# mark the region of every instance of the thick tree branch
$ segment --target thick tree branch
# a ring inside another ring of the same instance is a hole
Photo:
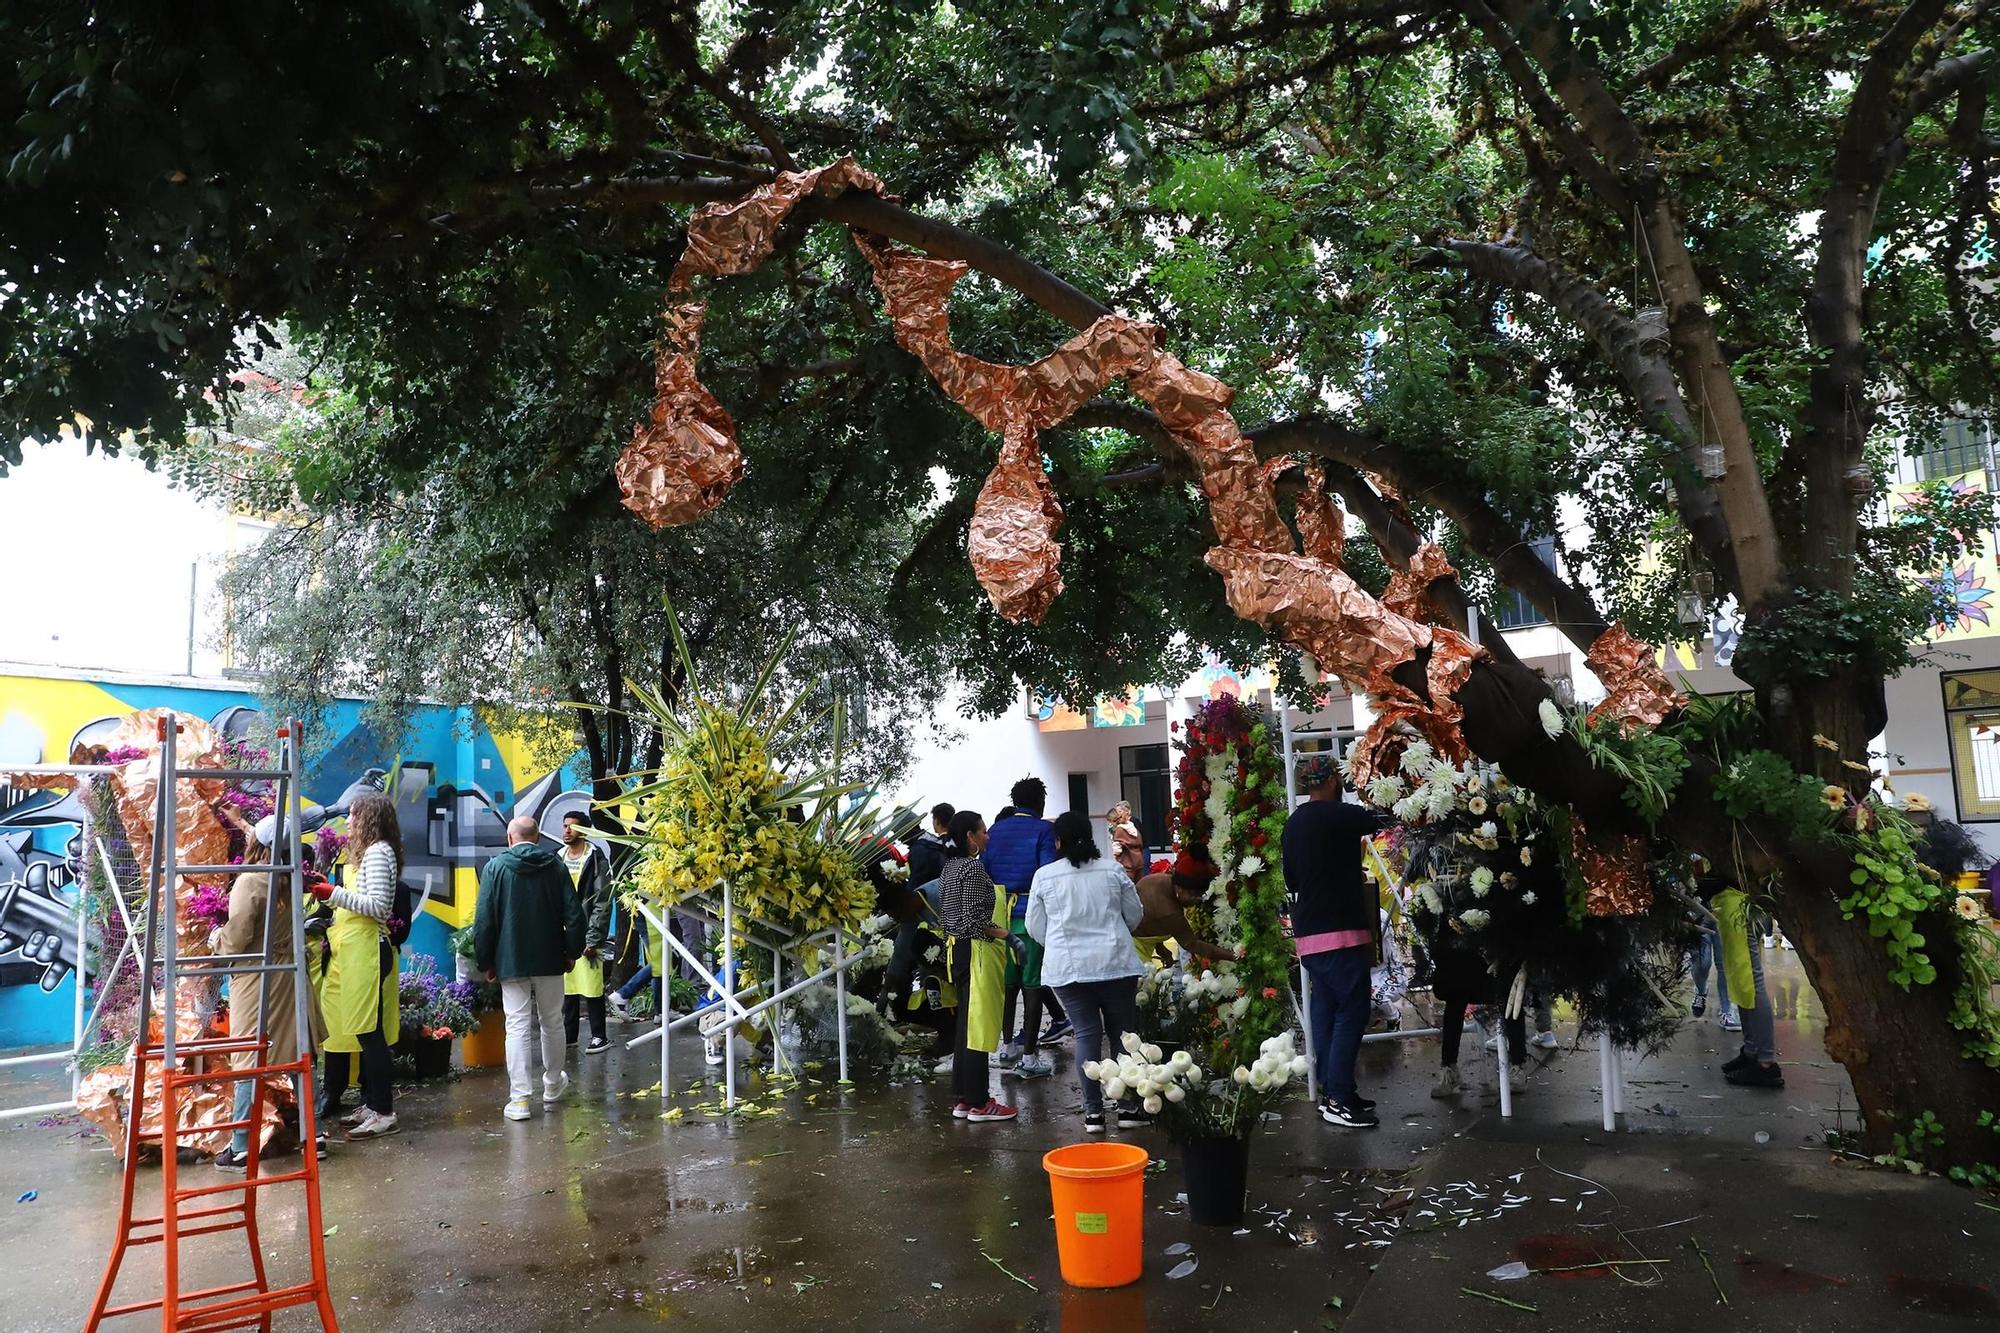
[[[1725,472],[1715,485],[1734,554],[1735,592],[1753,617],[1788,592],[1775,526],[1740,396],[1708,311],[1706,293],[1686,246],[1674,199],[1663,186],[1659,165],[1630,117],[1612,96],[1590,60],[1570,41],[1561,19],[1541,0],[1495,0],[1497,12],[1478,0],[1462,0],[1463,7],[1497,50],[1526,51],[1538,69],[1517,74],[1518,58],[1508,61],[1510,77],[1539,84],[1543,75],[1612,180],[1593,179],[1600,196],[1641,227],[1648,263],[1666,306],[1676,369],[1701,435],[1722,445]]]
[[[576,68],[581,88],[596,90],[609,108],[617,154],[629,160],[644,148],[655,120],[640,88],[620,62],[618,53],[588,38],[562,0],[529,0],[529,6],[562,59]]]
[[[1694,539],[1728,585],[1735,585],[1734,552],[1718,496],[1702,477],[1700,455],[1704,436],[1690,415],[1672,367],[1663,352],[1650,348],[1637,325],[1617,311],[1608,298],[1593,285],[1521,246],[1452,239],[1444,247],[1478,277],[1541,296],[1586,334],[1619,374],[1644,421],[1669,450],[1677,506]]]

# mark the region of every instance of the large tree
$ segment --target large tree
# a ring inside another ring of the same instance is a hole
[[[1553,5],[1544,0],[928,5],[757,3],[704,27],[689,5],[532,0],[510,8],[368,4],[279,18],[255,5],[65,7],[49,0],[0,16],[0,43],[18,67],[0,248],[0,438],[82,427],[107,446],[132,430],[154,449],[209,412],[250,328],[282,318],[333,340],[369,330],[377,372],[355,387],[369,405],[462,414],[512,386],[480,376],[480,351],[526,310],[592,308],[590,274],[657,280],[681,245],[682,205],[738,197],[781,170],[853,152],[902,196],[809,199],[762,273],[715,289],[708,374],[732,407],[768,402],[792,424],[827,421],[834,455],[937,481],[940,495],[895,581],[904,631],[1000,694],[1008,676],[1088,688],[1161,667],[1180,627],[1243,654],[1263,647],[1197,562],[1212,537],[1185,458],[1147,412],[1114,394],[1045,440],[1066,506],[1070,592],[1037,630],[983,612],[956,556],[975,480],[993,450],[892,345],[859,263],[828,219],[971,265],[984,277],[954,302],[956,343],[994,360],[1025,362],[1113,306],[1159,324],[1182,357],[1229,382],[1261,452],[1314,454],[1393,561],[1433,522],[1585,646],[1616,616],[1657,632],[1685,587],[1736,598],[1748,620],[1739,669],[1756,691],[1752,715],[1681,729],[1695,763],[1643,821],[1579,745],[1535,725],[1540,682],[1503,659],[1477,667],[1459,694],[1472,747],[1604,830],[1642,825],[1772,884],[1879,1142],[1919,1109],[1939,1114],[1955,1161],[1994,1157],[1977,1111],[2000,1104],[1990,996],[1965,997],[1973,960],[1927,915],[1929,981],[1909,965],[1909,921],[1886,948],[1840,906],[1858,844],[1799,813],[1800,784],[1843,783],[1882,722],[1882,679],[1901,667],[1927,608],[1896,568],[1949,547],[1977,515],[1939,498],[1918,524],[1888,520],[1881,487],[1899,440],[1945,412],[1990,413],[1999,376],[1991,286],[1976,267],[1993,234],[1993,17],[1983,1]],[[825,378],[852,377],[892,411],[826,415],[805,396]],[[613,317],[630,378],[643,382],[646,330]],[[1577,531],[1554,570],[1531,556],[1524,535]],[[1439,611],[1463,625],[1468,601],[1446,585]],[[1407,520],[1365,471],[1415,502]],[[770,433],[746,422],[753,468]]]

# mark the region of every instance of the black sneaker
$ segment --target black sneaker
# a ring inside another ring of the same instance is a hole
[[[1153,1117],[1142,1109],[1137,1107],[1121,1107],[1117,1110],[1117,1126],[1122,1129],[1147,1128],[1154,1123]]]
[[[593,1036],[584,1048],[585,1054],[593,1054],[600,1053],[608,1049],[610,1044],[606,1038],[601,1036]]]
[[[1055,1021],[1041,1034],[1037,1040],[1038,1045],[1055,1043],[1072,1034],[1074,1030],[1073,1025],[1066,1017]]]
[[[1782,1070],[1776,1063],[1765,1064],[1752,1061],[1745,1066],[1725,1073],[1726,1082],[1739,1086],[1772,1089],[1781,1089],[1786,1085]]]
[[[1379,1119],[1373,1111],[1357,1105],[1344,1104],[1329,1098],[1320,1105],[1321,1118],[1327,1123],[1349,1128],[1371,1128],[1379,1125]]]
[[[1696,998],[1693,1002],[1691,1012],[1693,1017],[1703,1017],[1706,1011],[1706,1002],[1705,998]]]
[[[1106,1132],[1106,1119],[1105,1114],[1101,1113],[1086,1113],[1083,1118],[1085,1133],[1093,1135],[1100,1135]]]
[[[212,1163],[215,1168],[222,1171],[243,1175],[247,1170],[248,1153],[239,1152],[232,1147],[225,1147],[214,1156]]]
[[[1726,1076],[1741,1070],[1755,1063],[1755,1058],[1747,1052],[1740,1052],[1737,1056],[1723,1063],[1721,1070]]]

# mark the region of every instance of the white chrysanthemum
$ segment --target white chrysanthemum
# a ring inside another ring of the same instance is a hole
[[[1483,909],[1468,909],[1460,914],[1458,919],[1464,927],[1470,930],[1478,930],[1484,928],[1490,921],[1490,914]]]
[[[1565,728],[1565,721],[1560,710],[1552,700],[1544,699],[1538,705],[1538,716],[1545,734],[1552,739],[1562,734]]]
[[[1396,801],[1391,808],[1393,814],[1400,822],[1407,823],[1415,822],[1423,816],[1425,805],[1422,793],[1414,793]]]
[[[1430,915],[1439,916],[1443,915],[1443,904],[1441,896],[1431,884],[1424,884],[1417,891],[1418,896],[1423,905]]]
[[[1425,796],[1426,812],[1433,819],[1441,819],[1450,814],[1456,807],[1458,794],[1454,788],[1448,785],[1428,785],[1423,789]]]
[[[1519,859],[1523,866],[1527,866],[1532,864],[1533,860],[1532,847],[1524,846],[1520,848]]]
[[[1248,1084],[1251,1079],[1251,1072],[1247,1067],[1237,1066],[1233,1072],[1232,1077],[1234,1082],[1239,1085]]]
[[[1421,739],[1413,739],[1406,745],[1400,760],[1399,767],[1403,773],[1414,777],[1424,772],[1433,757],[1434,752],[1429,743]]]
[[[1484,897],[1492,889],[1495,879],[1494,872],[1486,866],[1477,866],[1472,872],[1470,878],[1470,887],[1475,897]]]
[[[1521,894],[1521,902],[1525,905],[1533,905],[1536,901],[1536,894],[1531,891]]]
[[[1244,857],[1239,863],[1237,869],[1239,875],[1246,878],[1254,876],[1262,871],[1265,867],[1265,863],[1260,856],[1253,854]]]
[[[1367,785],[1366,794],[1370,802],[1379,807],[1387,807],[1392,805],[1405,794],[1405,784],[1398,778],[1392,775],[1383,775],[1375,778]]]
[[[1138,1034],[1129,1031],[1122,1034],[1121,1044],[1125,1052],[1132,1055],[1137,1055],[1141,1050],[1143,1044]]]
[[[1479,837],[1487,839],[1497,838],[1498,832],[1498,826],[1493,820],[1487,820],[1478,825],[1475,831]]]

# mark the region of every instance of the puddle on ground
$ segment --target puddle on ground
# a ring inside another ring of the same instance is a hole
[[[681,1292],[714,1283],[746,1283],[763,1275],[773,1262],[760,1245],[723,1247],[698,1253],[686,1260],[682,1266],[662,1274],[658,1290],[662,1292]]]
[[[743,1210],[747,1205],[740,1201],[718,1201],[689,1196],[667,1198],[665,1210],[669,1214],[677,1212],[719,1214]]]
[[[1990,1318],[2000,1316],[2000,1304],[1989,1289],[1983,1286],[1908,1275],[1891,1273],[1885,1276],[1890,1290],[1905,1308],[1961,1317]]]

